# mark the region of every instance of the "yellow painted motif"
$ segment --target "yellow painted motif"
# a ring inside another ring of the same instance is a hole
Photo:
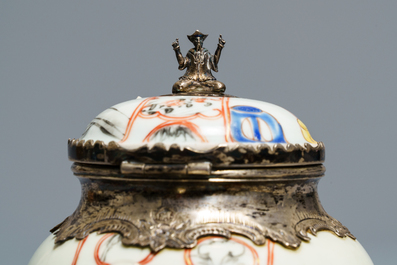
[[[301,131],[303,135],[306,140],[307,141],[314,144],[318,144],[317,143],[312,137],[309,132],[307,127],[305,125],[301,120],[297,119],[298,122],[301,128]]]

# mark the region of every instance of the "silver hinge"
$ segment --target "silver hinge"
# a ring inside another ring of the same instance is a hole
[[[209,162],[194,162],[186,164],[148,164],[130,161],[123,161],[120,166],[121,174],[136,174],[145,175],[166,174],[189,175],[210,175],[212,167],[212,164]]]

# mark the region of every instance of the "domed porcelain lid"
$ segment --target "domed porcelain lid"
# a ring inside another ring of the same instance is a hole
[[[234,97],[196,96],[161,96],[157,97],[140,98],[118,104],[99,114],[89,125],[80,140],[86,140],[103,141],[106,145],[113,140],[126,149],[133,149],[143,145],[152,146],[157,143],[163,143],[166,147],[177,143],[181,148],[190,147],[200,150],[207,150],[220,145],[228,144],[232,146],[236,144],[248,144],[252,145],[263,144],[280,144],[285,145],[292,144],[317,146],[306,127],[298,118],[288,111],[276,105],[260,101]]]
[[[69,156],[71,160],[90,163],[117,164],[127,160],[148,163],[186,163],[194,161],[207,161],[222,167],[237,166],[273,166],[288,164],[315,164],[322,163],[324,159],[324,146],[313,139],[304,123],[284,108],[266,102],[229,96],[224,94],[226,86],[214,78],[210,70],[217,71],[220,55],[225,43],[221,35],[215,55],[211,55],[202,45],[206,35],[198,31],[188,37],[195,46],[184,58],[180,51],[178,39],[172,44],[181,70],[186,69],[186,73],[174,84],[172,95],[143,98],[127,101],[116,105],[104,111],[91,121],[81,138],[69,141]]]

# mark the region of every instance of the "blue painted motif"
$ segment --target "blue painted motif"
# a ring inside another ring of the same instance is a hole
[[[259,109],[251,106],[236,106],[232,108],[235,110],[244,112],[253,113],[259,113],[263,111]]]
[[[281,125],[277,121],[273,116],[257,108],[250,106],[236,106],[230,109],[231,115],[231,134],[235,141],[240,142],[256,142],[279,143],[286,143]],[[261,135],[258,119],[261,119],[268,125],[273,138],[271,141],[266,141],[262,134]],[[249,119],[252,126],[253,134],[254,139],[250,139],[245,137],[242,131],[242,123],[245,119]]]

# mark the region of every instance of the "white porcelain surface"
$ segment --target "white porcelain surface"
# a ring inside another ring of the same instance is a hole
[[[263,144],[298,144],[303,145],[307,143],[314,145],[318,144],[311,137],[305,125],[290,112],[276,105],[260,101],[240,98],[220,97],[176,96],[160,96],[162,97],[140,98],[116,105],[99,114],[89,125],[86,131],[80,139],[85,140],[100,140],[106,143],[114,141],[127,148],[132,148],[146,144],[163,143],[168,146],[174,143],[184,146],[190,146],[196,148],[203,149],[226,143]]]
[[[189,250],[164,249],[155,254],[151,253],[149,248],[133,247],[126,247],[121,244],[119,234],[105,234],[99,235],[95,233],[91,234],[84,240],[70,240],[59,246],[54,247],[54,235],[49,236],[38,249],[28,265],[138,265],[148,264],[153,265],[215,265],[227,264],[252,265],[352,265],[373,265],[370,258],[358,241],[347,238],[340,238],[329,232],[319,232],[316,236],[311,236],[311,241],[303,244],[295,251],[269,241],[263,246],[257,246],[246,238],[235,235],[229,240],[219,237],[206,237],[199,239],[197,247]]]

